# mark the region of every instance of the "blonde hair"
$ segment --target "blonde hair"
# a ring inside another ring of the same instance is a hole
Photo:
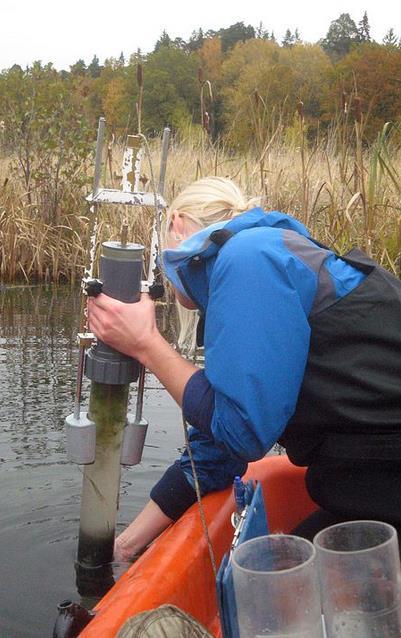
[[[196,224],[201,228],[220,221],[227,220],[247,210],[260,204],[260,198],[246,199],[236,184],[228,178],[211,176],[194,181],[188,185],[173,201],[168,209],[166,223],[166,238],[168,234],[172,215],[176,211],[182,217]]]
[[[168,241],[173,213],[177,213],[182,217],[200,228],[204,228],[211,224],[221,221],[228,220],[260,204],[261,198],[246,199],[236,184],[228,178],[211,176],[194,181],[183,189],[172,202],[168,210],[163,232],[164,244]],[[180,326],[178,344],[181,350],[194,351],[196,344],[196,327],[198,315],[197,311],[184,309],[177,301],[178,316]]]

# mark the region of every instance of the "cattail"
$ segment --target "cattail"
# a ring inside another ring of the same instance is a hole
[[[204,111],[203,112],[203,126],[207,133],[210,133],[210,118],[209,114],[206,110]]]
[[[360,124],[362,120],[362,99],[358,96],[357,95],[354,99],[353,103],[354,109],[353,109],[355,121]]]
[[[143,69],[142,64],[139,63],[137,66],[137,79],[138,87],[141,88],[143,87]]]
[[[259,89],[255,89],[254,92],[254,97],[256,109],[259,109],[259,107],[262,103],[262,99],[258,90]]]
[[[346,115],[348,111],[348,107],[347,96],[345,92],[345,91],[342,92],[341,101],[341,108],[342,112]]]
[[[304,120],[304,103],[300,100],[299,100],[296,107],[298,114],[299,117],[302,123]]]
[[[198,70],[198,81],[200,85],[203,85],[204,79],[203,75],[203,71],[201,67],[199,67]]]

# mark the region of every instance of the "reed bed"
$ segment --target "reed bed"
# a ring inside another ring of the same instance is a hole
[[[206,134],[198,130],[172,142],[168,162],[165,197],[169,202],[182,187],[199,177],[209,175],[227,176],[235,180],[248,196],[259,196],[266,210],[278,210],[292,214],[306,224],[315,238],[342,253],[354,246],[361,247],[398,276],[401,272],[401,211],[400,190],[401,154],[398,129],[389,125],[378,133],[377,140],[368,147],[363,144],[363,124],[356,119],[351,123],[339,118],[322,138],[309,142],[301,113],[291,136],[279,127],[260,136],[257,145],[246,154],[211,142]],[[78,180],[73,177],[58,199],[56,211],[49,184],[38,184],[28,191],[12,157],[0,159],[0,282],[32,281],[76,282],[82,275],[87,258],[91,212],[84,198],[90,192],[91,167],[88,162],[83,162]],[[152,211],[125,207],[101,206],[98,241],[118,238],[123,222],[129,225],[128,239],[148,246],[153,220]],[[103,185],[119,188],[122,148],[113,144],[104,163]],[[158,174],[160,150],[160,139],[151,141],[153,171]],[[149,164],[144,160],[141,172],[143,189],[151,190]],[[53,216],[48,214],[50,200],[52,204]]]

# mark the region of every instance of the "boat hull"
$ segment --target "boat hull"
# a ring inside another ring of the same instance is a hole
[[[164,532],[128,570],[102,599],[95,608],[96,616],[80,634],[81,638],[114,638],[120,628],[128,618],[142,611],[152,609],[168,602],[197,618],[215,637],[222,636],[218,616],[214,575],[200,519],[198,505],[194,504],[178,521]],[[259,480],[262,484],[270,532],[274,533],[281,532],[287,533],[317,507],[306,493],[304,482],[305,469],[292,465],[286,456],[270,456],[250,464],[245,479]],[[233,529],[230,521],[234,506],[232,488],[203,497],[203,502],[209,533],[215,556],[218,565],[231,544]]]

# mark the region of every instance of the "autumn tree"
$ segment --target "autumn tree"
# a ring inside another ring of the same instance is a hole
[[[373,139],[386,121],[400,121],[401,107],[401,49],[383,46],[373,43],[356,48],[336,66],[337,86],[337,93],[342,85],[350,95],[356,89],[363,102],[366,119],[365,131],[368,138]]]
[[[220,38],[214,37],[216,38],[209,38],[205,39],[198,53],[199,57],[200,65],[203,71],[204,78],[209,80],[214,83],[220,80],[221,70],[223,61],[222,46]]]
[[[223,78],[223,92],[225,109],[225,128],[227,132],[231,130],[231,139],[235,138],[243,145],[249,145],[251,139],[255,139],[255,132],[257,128],[259,137],[265,137],[273,130],[279,119],[283,124],[292,122],[296,102],[301,98],[305,104],[305,114],[315,121],[320,117],[322,107],[320,101],[323,86],[331,68],[330,60],[318,45],[297,45],[283,49],[271,41],[254,39],[237,45],[225,61],[222,68]]]

